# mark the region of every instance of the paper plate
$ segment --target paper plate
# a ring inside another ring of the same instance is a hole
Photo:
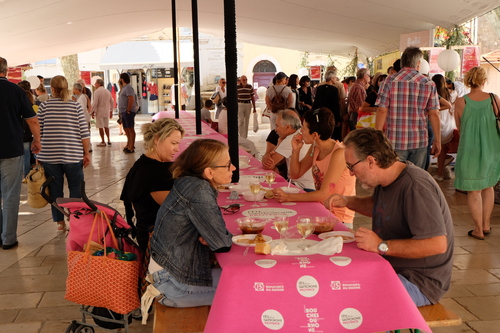
[[[248,240],[253,240],[258,235],[256,234],[243,234],[241,235],[233,236],[232,240],[235,245],[246,247],[255,247],[255,243],[243,243],[237,241],[239,240],[245,239]],[[266,243],[272,241],[272,237],[265,235],[263,235],[263,237]]]
[[[350,243],[355,241],[354,235],[352,232],[344,231],[332,231],[330,232],[322,233],[317,236],[322,240],[333,237],[339,237],[337,236],[343,237],[343,243]]]

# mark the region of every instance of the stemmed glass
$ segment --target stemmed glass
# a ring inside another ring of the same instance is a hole
[[[252,180],[250,183],[250,190],[253,195],[254,200],[254,204],[250,207],[260,207],[256,202],[256,198],[257,194],[259,194],[261,188],[260,184],[258,180]]]
[[[276,174],[273,172],[266,172],[265,177],[265,179],[269,186],[269,189],[272,189],[271,184],[274,182]]]
[[[280,244],[284,243],[283,242],[282,238],[283,236],[286,232],[288,228],[289,224],[289,218],[286,216],[276,216],[274,220],[274,225],[276,229],[280,235]]]
[[[306,250],[305,249],[309,247],[309,245],[307,245],[305,241],[308,236],[314,231],[314,223],[312,223],[312,218],[309,216],[299,216],[297,219],[297,229],[302,237],[302,244],[297,247],[301,248],[304,252]]]

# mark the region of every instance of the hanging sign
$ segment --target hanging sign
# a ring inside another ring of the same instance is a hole
[[[477,46],[467,46],[463,49],[462,66],[462,71],[464,75],[466,73],[472,68],[480,65],[480,60],[479,47]]]

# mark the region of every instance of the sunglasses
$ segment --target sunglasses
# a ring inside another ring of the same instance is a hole
[[[240,204],[230,204],[232,205],[224,206],[220,206],[220,207],[224,212],[224,214],[232,214],[237,213],[240,209]]]

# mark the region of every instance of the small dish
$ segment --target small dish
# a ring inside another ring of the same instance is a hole
[[[256,218],[252,217],[242,217],[244,218],[239,218],[235,220],[243,234],[258,234],[262,232],[269,221],[269,219]]]
[[[294,187],[289,187],[285,186],[280,188],[286,193],[300,193],[298,192],[302,189]]]
[[[258,234],[241,234],[243,235],[238,235],[233,237],[232,240],[235,245],[246,247],[255,247],[255,242],[252,243],[252,242]],[[265,241],[265,243],[268,243],[272,241],[272,237],[266,235],[262,235]]]
[[[254,195],[249,191],[247,192],[242,192],[241,194],[246,201],[254,202]],[[265,192],[261,190],[258,194],[255,195],[255,200],[258,201],[262,201],[265,195]]]
[[[342,237],[343,239],[343,243],[351,243],[355,241],[354,235],[352,232],[344,231],[332,231],[330,232],[322,233],[317,236],[322,240],[327,239],[333,237]]]

